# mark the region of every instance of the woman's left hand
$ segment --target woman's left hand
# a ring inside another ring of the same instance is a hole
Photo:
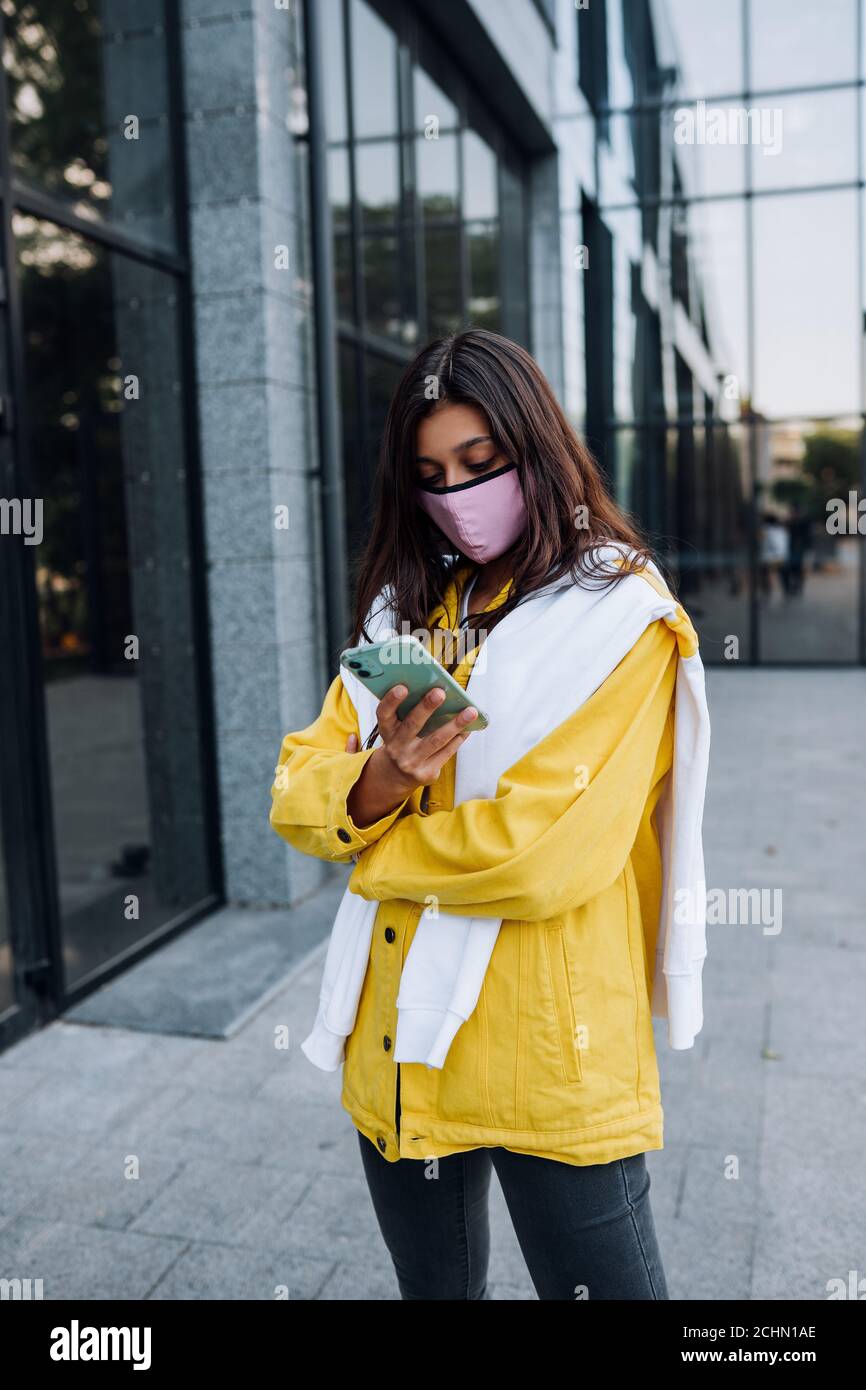
[[[352,753],[358,751],[358,736],[352,732],[347,738],[346,751]]]

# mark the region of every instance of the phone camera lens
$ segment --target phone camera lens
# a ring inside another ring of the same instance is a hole
[[[347,663],[352,669],[359,670],[361,667],[361,662],[352,660]]]
[[[365,669],[359,667],[358,672],[359,676],[366,677],[370,676],[370,672]]]

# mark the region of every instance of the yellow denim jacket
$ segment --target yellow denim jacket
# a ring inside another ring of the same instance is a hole
[[[673,709],[679,638],[688,655],[698,641],[683,609],[674,630],[665,621],[654,621],[594,695],[500,778],[496,797],[453,808],[454,760],[448,760],[425,798],[422,787],[374,825],[357,827],[347,812],[347,798],[372,751],[346,753],[347,735],[359,732],[355,711],[338,675],[314,724],[282,739],[269,822],[280,836],[301,852],[340,863],[356,860],[349,887],[365,899],[380,901],[355,1027],[346,1044],[341,1100],[355,1124],[389,1160],[437,1157],[488,1145],[580,1165],[603,1163],[663,1146],[663,1119],[650,1004],[661,888],[661,861],[653,814],[673,757]],[[441,909],[467,914],[482,902],[503,918],[476,1009],[456,1035],[442,1070],[401,1062],[399,1134],[396,1121],[398,1067],[391,1055],[401,970],[421,913],[432,897]],[[458,570],[441,606],[430,615],[430,627],[457,628],[460,593],[472,567]],[[468,653],[453,673],[465,688],[475,653]],[[510,581],[489,607],[504,602]]]

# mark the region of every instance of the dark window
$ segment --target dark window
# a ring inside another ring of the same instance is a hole
[[[342,384],[347,530],[350,557],[354,559],[366,536],[373,474],[385,412],[402,367],[423,342],[472,324],[491,328],[526,343],[529,331],[525,170],[521,160],[458,71],[407,7],[368,0],[326,0],[329,71],[347,75],[351,90],[346,123],[339,114],[346,105],[328,90],[338,109],[330,124],[329,177],[342,373],[351,372],[352,384]]]
[[[4,491],[40,501],[42,537],[32,549],[4,547],[4,600],[0,607],[0,645],[13,637],[18,660],[0,679],[0,698],[7,744],[0,771],[13,942],[6,941],[4,894],[0,890],[0,1028],[12,978],[24,1012],[52,977],[51,999],[57,1008],[217,899],[212,764],[205,731],[208,695],[201,673],[194,435],[186,367],[186,269],[177,238],[175,155],[182,137],[168,75],[178,38],[162,0],[131,4],[92,0],[3,1],[8,107],[0,116],[0,137],[12,179],[2,192],[7,246],[12,248],[0,324],[16,365],[14,437],[3,436]],[[10,837],[8,806],[19,806]]]
[[[593,111],[597,113],[608,104],[608,71],[606,5],[605,0],[592,0],[585,8],[577,8],[578,68],[578,79],[580,87]]]

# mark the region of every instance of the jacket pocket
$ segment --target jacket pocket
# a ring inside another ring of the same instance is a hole
[[[576,1025],[568,964],[562,927],[545,927],[545,941],[549,973],[553,996],[564,1078],[566,1083],[573,1084],[582,1081],[582,1066],[580,1050],[576,1036]]]

